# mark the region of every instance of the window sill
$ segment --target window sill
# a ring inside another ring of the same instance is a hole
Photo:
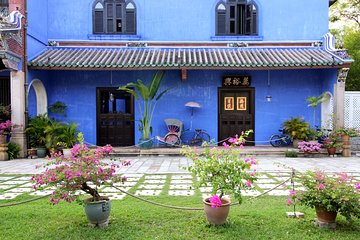
[[[133,35],[113,34],[88,34],[88,39],[91,40],[140,40],[141,38],[141,36],[139,35]]]
[[[263,40],[263,36],[212,36],[210,37],[212,41],[261,41]]]

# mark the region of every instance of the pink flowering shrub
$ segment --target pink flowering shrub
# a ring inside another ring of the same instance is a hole
[[[287,201],[288,205],[295,204],[298,202],[303,205],[313,208],[319,206],[329,211],[337,212],[349,219],[352,217],[360,218],[360,182],[355,182],[353,177],[350,176],[345,173],[338,173],[333,176],[327,175],[322,171],[316,170],[318,171],[307,171],[304,175],[296,176],[295,180],[301,183],[305,190],[293,191],[290,192],[290,197]]]
[[[9,120],[4,121],[6,122],[1,122],[0,125],[0,135],[7,135],[11,134],[14,127],[15,127],[11,121]]]
[[[80,190],[91,195],[94,202],[103,199],[98,192],[98,188],[102,185],[109,185],[115,182],[124,182],[127,178],[115,174],[116,170],[120,165],[104,160],[112,151],[112,147],[109,145],[95,149],[89,149],[86,144],[81,143],[75,145],[71,150],[71,157],[65,157],[60,154],[53,154],[50,158],[51,161],[43,166],[46,168],[45,172],[33,176],[32,179],[34,183],[34,189],[42,189],[51,187],[55,188],[49,201],[54,204],[58,204],[60,200],[71,202],[75,200],[81,200],[79,195],[76,193]],[[128,165],[130,162],[123,162],[122,165]]]
[[[303,152],[309,152],[307,153],[318,152],[320,150],[321,146],[321,144],[317,142],[313,142],[301,141],[298,145],[298,149]]]
[[[341,139],[341,135],[339,133],[333,132],[331,133],[330,133],[328,137],[324,138],[323,145],[325,148],[329,148],[338,147],[342,146]]]
[[[213,196],[210,201],[216,201],[218,198],[220,202],[224,194],[234,194],[234,198],[241,203],[242,201],[242,197],[241,190],[253,189],[253,184],[256,179],[256,169],[253,168],[257,163],[253,157],[247,157],[243,158],[240,154],[241,148],[243,147],[244,139],[252,131],[248,131],[239,136],[229,139],[230,145],[224,144],[225,148],[215,148],[205,147],[203,152],[199,153],[196,149],[187,146],[181,151],[185,156],[191,159],[194,163],[187,169],[191,172],[196,175],[199,179],[195,186],[199,187],[203,186],[205,187],[209,186],[212,187],[212,192]],[[212,204],[213,207],[217,207],[220,204]]]

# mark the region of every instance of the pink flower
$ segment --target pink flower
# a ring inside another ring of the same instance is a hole
[[[212,205],[212,209],[213,208],[221,207],[222,205],[221,198],[220,200],[219,196],[215,195],[211,197],[210,196],[209,200]]]
[[[245,183],[246,186],[251,187],[252,181],[251,180],[247,180]]]
[[[289,196],[291,197],[292,196],[296,194],[297,193],[293,190],[290,190]]]
[[[320,183],[322,184],[319,184],[318,189],[321,190],[326,188],[324,184]]]
[[[360,190],[360,182],[359,182],[355,184],[355,186],[356,190]]]
[[[292,200],[293,199],[288,198],[287,201],[287,205],[289,206],[293,204],[294,204]]]
[[[223,145],[226,150],[229,150],[229,146],[230,147],[226,142],[223,142]]]

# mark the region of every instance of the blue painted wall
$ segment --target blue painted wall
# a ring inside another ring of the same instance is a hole
[[[28,50],[27,48],[29,59],[39,54],[47,46],[48,42],[48,28],[52,26],[48,24],[48,0],[37,0],[35,1],[28,1],[28,11],[27,19],[28,23],[27,32],[27,40]]]
[[[186,81],[181,81],[180,71],[166,71],[161,89],[172,89],[158,103],[153,120],[154,135],[164,136],[167,131],[163,120],[167,118],[177,118],[183,121],[186,129],[190,127],[190,110],[183,105],[189,101],[195,101],[201,104],[202,108],[195,110],[193,128],[202,128],[207,130],[211,137],[217,140],[218,118],[217,114],[218,110],[218,89],[221,85],[221,80],[224,75],[239,75],[248,74],[252,76],[252,85],[255,89],[255,105],[256,113],[255,117],[256,141],[263,141],[268,140],[271,134],[276,133],[282,122],[291,117],[304,117],[306,121],[312,123],[312,108],[307,107],[306,98],[310,96],[317,96],[327,89],[324,76],[331,75],[333,70],[306,70],[264,71],[196,71],[188,71]],[[37,78],[43,81],[47,92],[49,105],[57,101],[63,101],[68,107],[68,118],[64,120],[80,123],[79,130],[84,132],[86,140],[91,143],[96,143],[96,87],[116,87],[141,78],[146,83],[150,81],[154,71],[113,71],[113,82],[111,86],[110,71],[31,71],[30,79]],[[29,110],[32,115],[36,112],[34,92],[30,90],[30,103]],[[317,112],[317,125],[320,125],[320,106]],[[136,125],[135,130],[136,141],[140,136]],[[272,102],[266,102],[267,94],[272,96]],[[136,104],[136,119],[140,119]]]
[[[189,0],[161,0],[157,1],[141,0],[134,0],[137,7],[137,34],[145,41],[210,41],[215,34],[215,7],[219,0],[199,0],[195,1]],[[263,37],[263,41],[318,40],[328,31],[328,0],[305,0],[299,1],[277,0],[256,0],[259,7],[259,35]],[[29,19],[29,53],[30,58],[40,51],[42,43],[46,43],[48,39],[87,40],[92,33],[92,6],[93,0],[80,0],[76,1],[62,0],[53,1],[45,0],[28,1]],[[226,40],[236,40],[237,38],[231,37]],[[121,35],[117,35],[118,39],[122,39]]]
[[[276,133],[282,122],[291,117],[304,117],[307,121],[312,122],[312,109],[307,107],[306,98],[319,95],[326,90],[332,93],[337,70],[301,70],[269,71],[202,71],[188,70],[188,80],[181,81],[180,71],[166,71],[162,89],[171,88],[170,92],[159,102],[153,121],[154,135],[164,136],[167,132],[163,119],[168,118],[177,118],[183,120],[187,129],[190,124],[190,110],[183,105],[189,101],[197,101],[203,106],[195,111],[193,128],[205,128],[213,139],[217,140],[217,111],[218,105],[217,93],[224,75],[240,75],[247,74],[252,76],[252,85],[255,89],[255,115],[256,141],[268,140],[271,134]],[[150,81],[154,71],[113,71],[112,86],[110,78],[110,71],[44,71],[30,70],[29,81],[36,78],[42,80],[48,93],[48,105],[60,100],[68,106],[68,121],[74,121],[80,124],[79,130],[84,132],[86,141],[96,143],[96,87],[116,87],[141,78],[146,82]],[[137,8],[137,33],[143,41],[210,41],[215,35],[215,7],[218,0],[160,0],[156,1],[142,0],[134,0]],[[89,40],[92,34],[92,8],[93,0],[79,0],[75,1],[61,0],[53,1],[45,0],[28,1],[29,21],[28,34],[28,54],[30,59],[45,49],[48,39],[71,40]],[[299,1],[277,0],[255,0],[259,8],[259,36],[265,41],[281,41],[320,40],[324,34],[328,32],[328,0],[305,0]],[[34,116],[36,112],[36,100],[33,89],[29,95],[29,112]],[[221,40],[249,40],[249,38],[226,37]],[[126,36],[116,35],[113,40],[127,40]],[[320,125],[320,107],[317,111],[317,125]],[[272,95],[272,102],[266,102],[266,95]],[[135,126],[136,139],[141,137]],[[136,119],[138,119],[138,112],[136,108]]]

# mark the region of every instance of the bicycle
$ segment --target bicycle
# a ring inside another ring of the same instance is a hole
[[[282,134],[274,134],[271,136],[269,141],[270,143],[273,147],[288,146],[292,144],[292,138],[290,134],[286,133],[284,129],[279,129],[279,132]]]
[[[166,119],[164,120],[167,126],[168,132],[163,138],[157,137],[157,139],[166,144],[170,146],[178,146],[183,144],[193,146],[201,146],[203,142],[209,142],[210,140],[210,136],[205,130],[201,129],[196,129],[192,132],[190,128],[183,131],[183,122],[177,119]],[[190,134],[191,136],[188,135]]]
[[[201,129],[195,129],[194,132],[189,129],[188,129],[184,131],[184,133],[180,136],[182,144],[193,146],[200,146],[204,143],[202,142],[210,142],[210,136],[205,130]],[[190,133],[191,135],[190,139],[188,135],[189,135]],[[188,134],[185,133],[188,132]]]

